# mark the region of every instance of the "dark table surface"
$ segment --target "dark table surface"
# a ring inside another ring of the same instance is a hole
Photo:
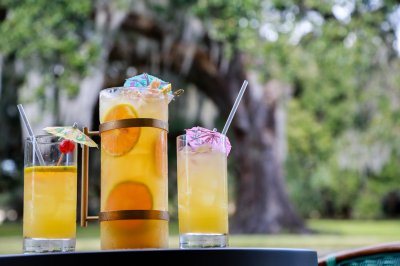
[[[216,265],[221,266],[225,265],[234,266],[256,266],[260,265],[267,266],[318,266],[317,252],[313,250],[288,248],[210,248],[208,249],[153,249],[131,250],[108,250],[84,252],[79,251],[66,253],[22,254],[0,255],[0,265],[39,265],[43,266],[48,265],[66,265],[73,266],[86,264],[95,266],[113,263],[122,263],[128,265],[161,265],[185,265],[189,266],[198,265],[205,266]]]

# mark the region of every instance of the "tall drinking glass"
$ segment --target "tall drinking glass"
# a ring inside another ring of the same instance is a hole
[[[228,247],[228,200],[227,177],[227,154],[224,145],[218,149],[207,143],[199,143],[195,146],[190,145],[186,134],[177,137],[177,161],[178,205],[180,248]]]
[[[30,137],[25,140],[24,159],[24,190],[23,213],[23,253],[55,252],[75,251],[76,235],[77,188],[77,150],[74,146],[67,151],[61,152],[60,145],[62,141],[59,137],[47,135],[36,136],[36,146],[33,139]],[[39,151],[43,158],[44,164],[39,162],[37,155]]]
[[[168,107],[172,95],[164,93],[157,89],[129,87],[103,89],[100,93],[100,104],[101,166],[101,204],[100,221],[101,249],[108,249],[163,248],[168,247],[168,179],[167,146]]]

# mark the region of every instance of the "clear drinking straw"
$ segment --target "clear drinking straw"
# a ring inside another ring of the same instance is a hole
[[[42,155],[38,147],[35,136],[28,120],[25,113],[22,105],[18,103],[17,107],[23,120],[25,126],[32,140],[34,154],[36,154],[39,160],[40,165],[45,165],[45,163]]]
[[[237,109],[243,95],[247,87],[249,81],[245,80],[244,81],[237,97],[231,111],[223,129],[221,133],[225,136],[231,123],[235,113]]]

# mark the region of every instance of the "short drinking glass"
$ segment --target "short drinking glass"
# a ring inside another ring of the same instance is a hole
[[[180,248],[197,248],[228,247],[228,201],[227,178],[227,156],[224,148],[215,149],[207,143],[201,145],[191,146],[186,134],[177,137],[177,162],[178,204]]]
[[[34,139],[30,137],[25,140],[24,161],[24,191],[23,214],[23,253],[57,252],[75,251],[76,235],[77,186],[77,151],[75,143],[70,143],[68,150],[64,148],[60,150],[60,145],[63,140],[59,137],[48,135],[40,135]]]

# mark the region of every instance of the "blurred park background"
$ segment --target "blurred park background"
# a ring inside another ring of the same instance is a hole
[[[176,233],[177,216],[176,191],[176,136],[193,126],[222,129],[243,81],[248,79],[249,85],[228,132],[233,148],[229,157],[230,225],[233,246],[304,247],[316,249],[322,254],[337,250],[400,239],[400,72],[400,5],[395,0],[286,0],[114,0],[71,1],[65,0],[0,0],[0,253],[20,252],[23,182],[23,139],[26,135],[16,105],[22,103],[36,135],[45,127],[77,124],[98,131],[99,120],[98,97],[100,89],[122,85],[126,78],[146,72],[172,83],[173,92],[181,88],[185,92],[169,104],[169,190],[172,233]],[[99,154],[95,150],[90,157],[90,213],[95,214],[99,209]],[[78,241],[89,240],[81,249],[97,249],[97,230],[90,236],[79,228]]]

